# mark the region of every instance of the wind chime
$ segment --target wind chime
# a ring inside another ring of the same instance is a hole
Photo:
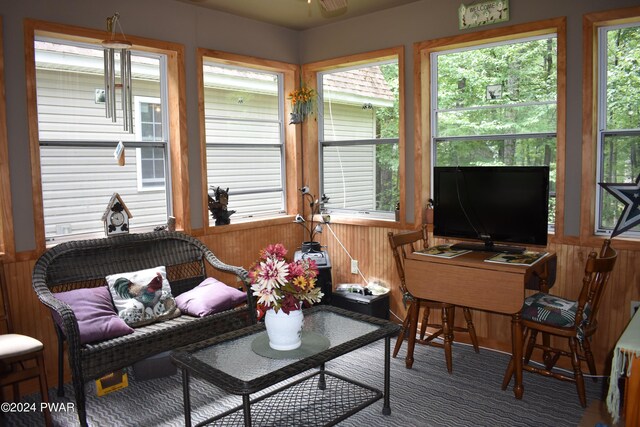
[[[132,43],[126,40],[119,21],[119,13],[116,12],[113,16],[107,18],[107,30],[110,35],[109,39],[101,41],[104,49],[104,69],[105,105],[106,117],[111,119],[115,123],[117,118],[116,109],[116,92],[119,87],[121,90],[121,106],[123,114],[123,129],[133,134],[133,123],[131,61],[131,51]],[[120,78],[118,83],[116,83],[116,51],[119,51]],[[120,29],[121,38],[116,37],[116,26]]]

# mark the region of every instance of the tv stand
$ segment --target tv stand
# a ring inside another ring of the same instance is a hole
[[[462,250],[480,251],[489,252],[504,253],[517,254],[521,254],[526,251],[524,247],[516,246],[500,245],[496,245],[491,242],[481,243],[476,243],[462,242],[451,245],[451,249]]]

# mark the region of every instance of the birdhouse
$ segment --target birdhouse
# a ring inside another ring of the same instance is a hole
[[[114,193],[108,203],[102,218],[104,225],[105,235],[110,236],[127,233],[129,232],[129,221],[132,215],[121,198],[118,193]]]

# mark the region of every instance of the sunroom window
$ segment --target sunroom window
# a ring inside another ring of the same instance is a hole
[[[598,85],[597,182],[614,183],[634,183],[640,172],[640,75],[637,70],[640,59],[640,23],[636,22],[629,24],[601,27],[598,33]],[[598,187],[595,228],[596,233],[606,234],[613,230],[625,206],[609,193]],[[640,237],[640,225],[624,233],[628,236]]]
[[[144,231],[166,222],[170,213],[168,173],[168,133],[162,130],[162,124],[166,122],[166,56],[132,51],[133,99],[144,97],[154,99],[152,104],[136,102],[134,106],[134,134],[123,131],[121,110],[115,123],[105,117],[103,85],[104,81],[103,48],[97,45],[38,37],[35,42],[35,56],[40,160],[45,238],[49,241],[95,235],[103,231],[102,215],[113,193],[118,192],[133,216],[130,226],[132,230]],[[114,149],[120,140],[125,144],[125,166],[119,166],[114,157]],[[142,191],[146,185],[145,180],[160,191]],[[159,114],[148,118],[149,106]],[[120,105],[120,96],[118,92],[116,104]],[[148,130],[149,125],[153,125],[153,131]],[[144,184],[140,188],[140,176]]]
[[[320,144],[321,191],[330,198],[325,207],[328,211],[372,217],[391,218],[400,200],[399,181],[399,90],[398,59],[375,61],[351,67],[340,67],[318,73],[319,110],[318,119],[318,136]]]
[[[516,39],[504,42],[485,44],[431,53],[431,126],[433,166],[533,166],[546,165],[550,167],[549,228],[553,229],[555,222],[555,210],[557,123],[557,38],[555,34]]]
[[[231,219],[253,218],[283,213],[285,209],[284,169],[283,78],[281,73],[224,64],[208,58],[203,58],[204,123],[205,127],[207,186],[211,194],[216,186],[228,191],[229,199],[228,209],[237,211]],[[210,225],[214,225],[214,219],[209,216]]]

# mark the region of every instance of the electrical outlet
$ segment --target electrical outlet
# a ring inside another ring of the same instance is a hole
[[[630,314],[632,318],[638,310],[640,310],[640,301],[631,301],[630,306]]]
[[[354,274],[358,274],[359,269],[358,268],[358,261],[353,259],[351,261],[351,273]]]

